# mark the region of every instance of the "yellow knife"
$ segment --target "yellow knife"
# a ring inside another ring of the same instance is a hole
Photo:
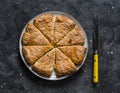
[[[93,66],[93,81],[96,85],[99,81],[99,76],[98,78],[99,74],[98,68],[99,70],[98,66],[99,64],[98,63],[99,59],[98,54],[98,15],[97,15],[94,20],[94,28],[93,41],[93,48],[94,52],[93,61],[94,59]]]

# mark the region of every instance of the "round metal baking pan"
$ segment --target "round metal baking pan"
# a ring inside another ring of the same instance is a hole
[[[67,78],[72,75],[80,69],[83,65],[87,56],[88,50],[88,40],[86,34],[84,30],[80,24],[76,19],[69,15],[63,12],[57,11],[49,11],[47,12],[46,12],[39,14],[30,20],[28,23],[32,23],[35,18],[37,18],[37,17],[42,15],[45,14],[51,13],[55,15],[63,15],[68,17],[69,18],[70,18],[76,22],[76,25],[81,27],[85,37],[85,42],[84,46],[87,48],[85,56],[83,61],[81,65],[77,66],[77,70],[73,73],[72,74],[61,77],[57,77],[54,71],[53,72],[51,76],[52,77],[47,78],[49,77],[46,77],[42,76],[33,70],[32,70],[31,66],[29,66],[24,58],[22,51],[22,45],[23,47],[22,42],[22,38],[24,31],[25,33],[26,24],[23,30],[22,31],[19,42],[19,49],[21,57],[24,63],[29,70],[34,74],[39,77],[43,79],[50,80],[61,80]]]

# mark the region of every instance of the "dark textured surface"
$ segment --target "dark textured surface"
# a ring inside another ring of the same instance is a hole
[[[120,0],[0,0],[0,93],[120,93]],[[18,47],[19,38],[22,30],[24,26],[30,19],[38,14],[43,12],[45,11],[49,11],[51,10],[55,10],[62,11],[71,15],[77,19],[82,25],[88,37],[89,43],[89,52],[85,63],[81,69],[75,74],[71,77],[67,79],[60,81],[55,81],[53,82],[44,80],[39,78],[34,75],[26,68],[21,59],[19,54]],[[99,63],[99,75],[100,80],[98,85],[96,85],[92,84],[91,79],[92,79],[91,75],[92,69],[92,45],[93,39],[92,41],[93,27],[93,19],[96,14],[99,14],[100,19],[99,20],[100,25],[99,26],[100,39],[99,56],[100,54]]]

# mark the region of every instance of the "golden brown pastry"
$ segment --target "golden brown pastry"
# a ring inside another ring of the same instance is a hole
[[[56,59],[55,66],[55,70],[58,77],[67,75],[72,73],[76,71],[76,67],[72,61],[67,57],[58,49],[56,49],[56,55],[55,53]]]
[[[53,50],[47,53],[42,57],[33,65],[32,69],[42,75],[48,77],[50,77],[52,73],[54,68],[55,58],[55,53],[54,48]]]
[[[53,39],[54,29],[54,24],[53,20],[54,22],[53,14],[45,14],[39,17],[34,20],[34,25],[43,33],[46,38],[48,38],[48,40],[52,43],[53,43]]]
[[[24,57],[28,63],[29,64],[31,65],[35,63],[39,57],[43,56],[43,55],[51,49],[54,47],[50,46],[23,46],[23,49],[22,49]]]
[[[58,48],[67,56],[76,64],[81,64],[84,58],[86,52],[86,48],[83,46],[62,46]]]
[[[80,28],[81,27],[76,27],[78,28],[74,29],[67,34],[61,41],[57,43],[57,46],[72,45],[83,45],[85,41],[84,35]]]
[[[26,30],[23,35],[22,40],[23,47],[22,48],[23,55],[27,63],[32,66],[32,69],[37,73],[46,77],[50,77],[54,69],[55,69],[56,75],[58,77],[60,77],[72,74],[73,73],[77,70],[77,66],[75,65],[80,65],[82,62],[84,58],[86,52],[86,48],[83,46],[85,41],[85,36],[80,27],[75,28],[76,23],[70,18],[62,15],[44,14],[34,19],[33,23],[28,23],[26,27]]]
[[[56,16],[55,27],[54,40],[55,44],[56,43],[64,37],[69,31],[73,30],[73,28],[74,28],[76,23],[72,20],[71,19],[64,16]]]
[[[50,45],[49,41],[45,38],[41,32],[31,23],[27,24],[26,30],[24,34],[23,33],[22,41],[24,45]]]

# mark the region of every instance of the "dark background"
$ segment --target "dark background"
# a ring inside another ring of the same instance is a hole
[[[120,93],[120,0],[0,0],[0,93]],[[52,11],[50,10],[54,11],[55,10],[64,12],[69,14],[76,18],[81,24],[83,27],[88,37],[89,46],[89,50],[87,58],[85,63],[81,69],[75,74],[69,78],[59,81],[48,81],[41,79],[34,75],[27,69],[23,63],[19,54],[18,43],[19,45],[19,38],[22,30],[25,25],[30,19],[38,14],[43,12],[46,11]],[[95,85],[91,82],[92,78],[92,62],[93,64],[92,57],[92,51],[93,53],[92,45],[93,39],[92,41],[93,31],[93,21],[94,17],[97,13],[99,16],[99,36],[100,43],[99,48],[99,84]]]

